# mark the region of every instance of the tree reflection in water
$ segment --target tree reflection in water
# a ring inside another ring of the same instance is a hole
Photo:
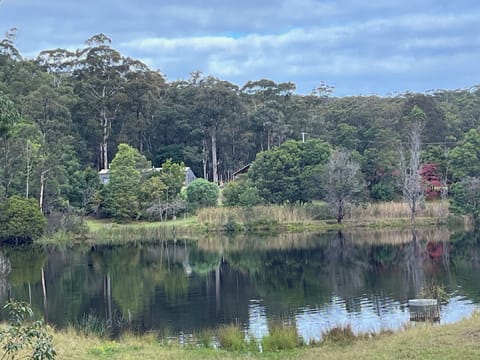
[[[190,332],[230,323],[243,324],[255,336],[264,334],[270,322],[279,319],[295,323],[305,338],[318,338],[324,329],[349,324],[355,332],[397,328],[408,316],[405,306],[408,299],[417,296],[425,285],[436,284],[444,286],[451,297],[451,302],[442,308],[442,318],[453,319],[455,314],[467,314],[480,300],[480,275],[479,236],[473,233],[453,233],[439,227],[400,231],[389,230],[316,234],[287,234],[205,238],[197,241],[185,239],[119,246],[100,246],[82,249],[4,248],[2,253],[10,261],[12,270],[0,295],[5,302],[8,292],[15,298],[31,302],[36,313],[44,314],[59,328],[78,321],[86,314],[92,314],[113,324],[118,334],[126,325],[138,331],[163,330]]]

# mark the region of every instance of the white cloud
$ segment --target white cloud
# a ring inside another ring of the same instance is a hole
[[[45,4],[36,0],[6,0],[1,4],[0,23],[17,24],[21,31],[18,44],[23,54],[33,54],[47,48],[65,47],[76,48],[82,45],[82,41],[94,33],[104,32],[113,38],[113,45],[126,55],[141,59],[154,69],[160,69],[172,79],[184,78],[197,69],[240,85],[249,80],[268,77],[278,81],[295,81],[302,92],[308,91],[321,79],[341,83],[348,89],[372,87],[372,92],[388,88],[401,91],[409,84],[417,83],[417,78],[440,79],[456,79],[479,78],[480,72],[472,64],[478,63],[480,38],[477,34],[477,24],[480,17],[480,4],[471,0],[459,0],[452,2],[433,0],[417,0],[414,7],[410,1],[388,0],[282,0],[276,1],[248,0],[238,1],[210,0],[180,0],[174,1],[133,0],[68,2],[59,0],[51,0]],[[420,91],[434,86],[426,83]]]
[[[433,51],[438,50],[446,51],[455,47],[466,47],[477,39],[455,35],[448,35],[449,30],[454,33],[459,22],[465,26],[477,19],[472,13],[455,16],[447,14],[442,16],[424,15],[401,16],[384,19],[372,19],[366,22],[354,23],[338,26],[295,28],[280,34],[249,34],[237,37],[221,36],[196,36],[172,38],[156,38],[136,39],[119,45],[126,50],[157,55],[158,66],[165,64],[167,74],[170,64],[169,58],[184,59],[179,61],[185,66],[191,61],[190,71],[194,69],[196,64],[203,64],[203,70],[221,77],[241,77],[246,81],[254,74],[262,78],[261,70],[273,74],[282,73],[294,77],[301,74],[314,76],[331,75],[359,75],[373,73],[400,73],[410,71],[415,68],[426,67],[438,61],[438,55]],[[446,30],[447,35],[437,36],[429,30]],[[414,38],[410,37],[412,32],[416,34]],[[421,50],[417,55],[413,52]]]

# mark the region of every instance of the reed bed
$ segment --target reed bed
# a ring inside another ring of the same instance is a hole
[[[263,219],[268,219],[277,223],[293,223],[311,221],[330,217],[326,205],[313,205],[300,205],[296,206],[282,205],[258,206],[254,207],[227,207],[207,208],[199,210],[197,217],[197,221],[215,224],[224,224],[230,219],[234,219],[238,222],[244,224]]]
[[[197,215],[197,221],[218,229],[222,227],[227,231],[238,231],[238,227],[248,230],[252,228],[257,229],[263,226],[272,228],[276,225],[295,224],[307,226],[320,220],[332,223],[334,220],[325,203],[317,203],[301,205],[281,205],[259,206],[249,208],[233,207],[222,207],[201,209]],[[345,218],[346,222],[353,223],[358,222],[362,223],[369,222],[378,223],[379,221],[397,219],[406,223],[410,221],[410,210],[408,204],[403,202],[389,202],[387,203],[367,203],[354,206]],[[431,219],[436,223],[446,222],[450,215],[447,201],[426,202],[418,210],[416,218]]]

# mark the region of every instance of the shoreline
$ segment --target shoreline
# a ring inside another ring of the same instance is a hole
[[[453,225],[457,228],[459,223],[463,226],[461,219],[452,222],[451,219],[442,219],[431,217],[418,217],[415,223],[405,218],[352,219],[347,220],[340,224],[327,220],[312,220],[296,222],[272,223],[263,223],[254,228],[248,228],[243,224],[237,224],[233,229],[222,225],[216,225],[206,222],[198,222],[195,217],[164,222],[135,222],[119,224],[109,220],[86,219],[87,233],[82,235],[78,235],[62,232],[49,237],[44,237],[34,243],[42,245],[85,245],[122,244],[143,241],[147,242],[170,238],[188,238],[194,240],[214,236],[227,236],[234,237],[238,236],[255,235],[264,236],[285,233],[325,233],[343,231],[384,230],[388,229],[397,230],[413,230],[428,227],[445,227],[449,228]]]
[[[94,335],[83,335],[72,329],[61,331],[53,331],[54,343],[58,353],[58,359],[131,359],[135,358],[150,359],[166,358],[173,359],[231,359],[250,358],[301,359],[305,360],[322,358],[335,359],[357,359],[386,358],[407,359],[414,358],[431,359],[435,358],[448,359],[477,359],[480,351],[480,315],[477,311],[471,318],[465,319],[453,324],[440,325],[425,323],[396,332],[386,332],[373,336],[358,336],[354,337],[344,336],[330,337],[319,344],[307,345],[301,345],[288,349],[259,353],[247,348],[240,350],[231,350],[215,349],[202,346],[182,346],[175,343],[163,341],[154,333],[138,336],[130,334],[124,336],[118,340],[109,340],[100,338]]]

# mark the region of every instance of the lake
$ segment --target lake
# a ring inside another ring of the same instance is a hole
[[[171,239],[115,246],[88,246],[68,248],[30,246],[18,248],[2,247],[3,258],[10,262],[12,270],[8,276],[0,277],[0,296],[3,303],[8,297],[31,302],[34,312],[59,329],[89,318],[109,323],[115,335],[126,329],[140,332],[155,331],[174,336],[181,336],[231,323],[242,325],[247,333],[259,337],[267,333],[270,322],[288,322],[296,325],[299,333],[306,341],[321,339],[322,333],[334,327],[350,326],[354,333],[374,333],[384,330],[399,330],[409,323],[408,299],[427,296],[429,289],[442,288],[448,295],[449,301],[441,305],[440,323],[451,323],[471,315],[480,304],[480,234],[449,231],[442,228],[426,228],[413,231],[384,230],[346,232],[234,236],[209,237],[201,240]]]

